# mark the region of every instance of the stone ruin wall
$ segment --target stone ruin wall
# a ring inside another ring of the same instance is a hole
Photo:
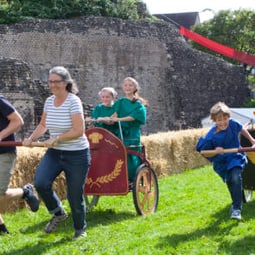
[[[178,32],[176,28],[169,23],[133,21],[99,17],[84,17],[70,20],[34,20],[11,25],[0,25],[0,38],[1,42],[0,53],[1,93],[16,104],[26,123],[22,134],[27,130],[32,129],[37,122],[45,99],[49,94],[47,83],[48,70],[55,65],[62,65],[68,68],[79,87],[80,91],[79,95],[85,105],[95,105],[99,102],[98,91],[105,86],[113,86],[122,97],[121,84],[123,79],[127,76],[133,76],[138,80],[142,89],[140,95],[149,100],[148,117],[147,125],[143,129],[144,134],[168,131],[183,128],[193,128],[200,127],[200,122],[203,117],[207,116],[211,105],[220,100],[225,102],[232,107],[242,107],[245,99],[250,95],[243,68],[239,66],[234,66],[218,58],[192,49]]]
[[[33,128],[35,124],[35,111],[34,113],[35,106],[34,95],[33,97],[34,89],[33,90],[34,85],[31,76],[30,70],[26,63],[12,59],[0,59],[0,94],[7,98],[11,102],[12,102],[15,107],[21,114],[25,121],[24,125],[18,133],[19,138],[23,138],[25,136],[26,132]]]

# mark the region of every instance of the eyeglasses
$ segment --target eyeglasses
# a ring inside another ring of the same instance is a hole
[[[48,80],[48,84],[54,84],[55,85],[60,83],[64,81],[65,80]]]

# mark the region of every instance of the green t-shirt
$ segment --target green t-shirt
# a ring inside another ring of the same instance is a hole
[[[141,145],[141,130],[140,132],[141,127],[146,121],[146,108],[141,102],[137,101],[132,101],[127,98],[119,98],[115,103],[113,107],[115,112],[116,112],[118,117],[125,117],[129,116],[134,118],[134,121],[121,121],[121,126],[124,143],[126,146],[133,145]],[[129,181],[133,181],[137,169],[141,163],[140,159],[137,155],[128,154],[128,175]],[[141,147],[137,148],[132,148],[132,150],[141,151]],[[117,136],[121,139],[120,129]]]
[[[100,117],[110,117],[114,112],[114,108],[111,106],[106,106],[102,104],[97,104],[99,105],[96,105],[92,112],[91,117],[94,119],[96,119]],[[97,122],[99,123],[95,123],[95,126],[104,128],[116,135],[118,134],[118,123],[116,123],[109,125],[105,123],[101,122]]]
[[[123,121],[121,122],[122,132],[124,140],[124,144],[127,145],[140,145],[141,134],[140,130],[142,125],[146,124],[146,108],[141,102],[137,101],[134,102],[127,98],[119,98],[114,104],[113,108],[119,118],[129,116],[134,118],[134,121]],[[120,137],[120,133],[118,136]]]

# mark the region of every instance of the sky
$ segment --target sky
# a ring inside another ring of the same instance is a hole
[[[221,10],[237,10],[241,8],[246,9],[255,10],[255,0],[230,0],[232,1],[224,0],[143,0],[143,2],[147,4],[147,8],[151,14],[169,13],[190,12],[199,12],[200,22],[206,21],[214,16],[214,14]]]

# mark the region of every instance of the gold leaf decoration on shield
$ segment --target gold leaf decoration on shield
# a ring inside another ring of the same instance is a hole
[[[119,158],[116,162],[116,163],[112,172],[108,174],[103,176],[97,177],[96,181],[92,181],[94,180],[92,178],[88,178],[86,182],[86,184],[91,186],[96,185],[99,187],[102,185],[100,184],[108,183],[112,181],[117,178],[120,174],[122,165],[123,165],[124,161],[120,159]]]

